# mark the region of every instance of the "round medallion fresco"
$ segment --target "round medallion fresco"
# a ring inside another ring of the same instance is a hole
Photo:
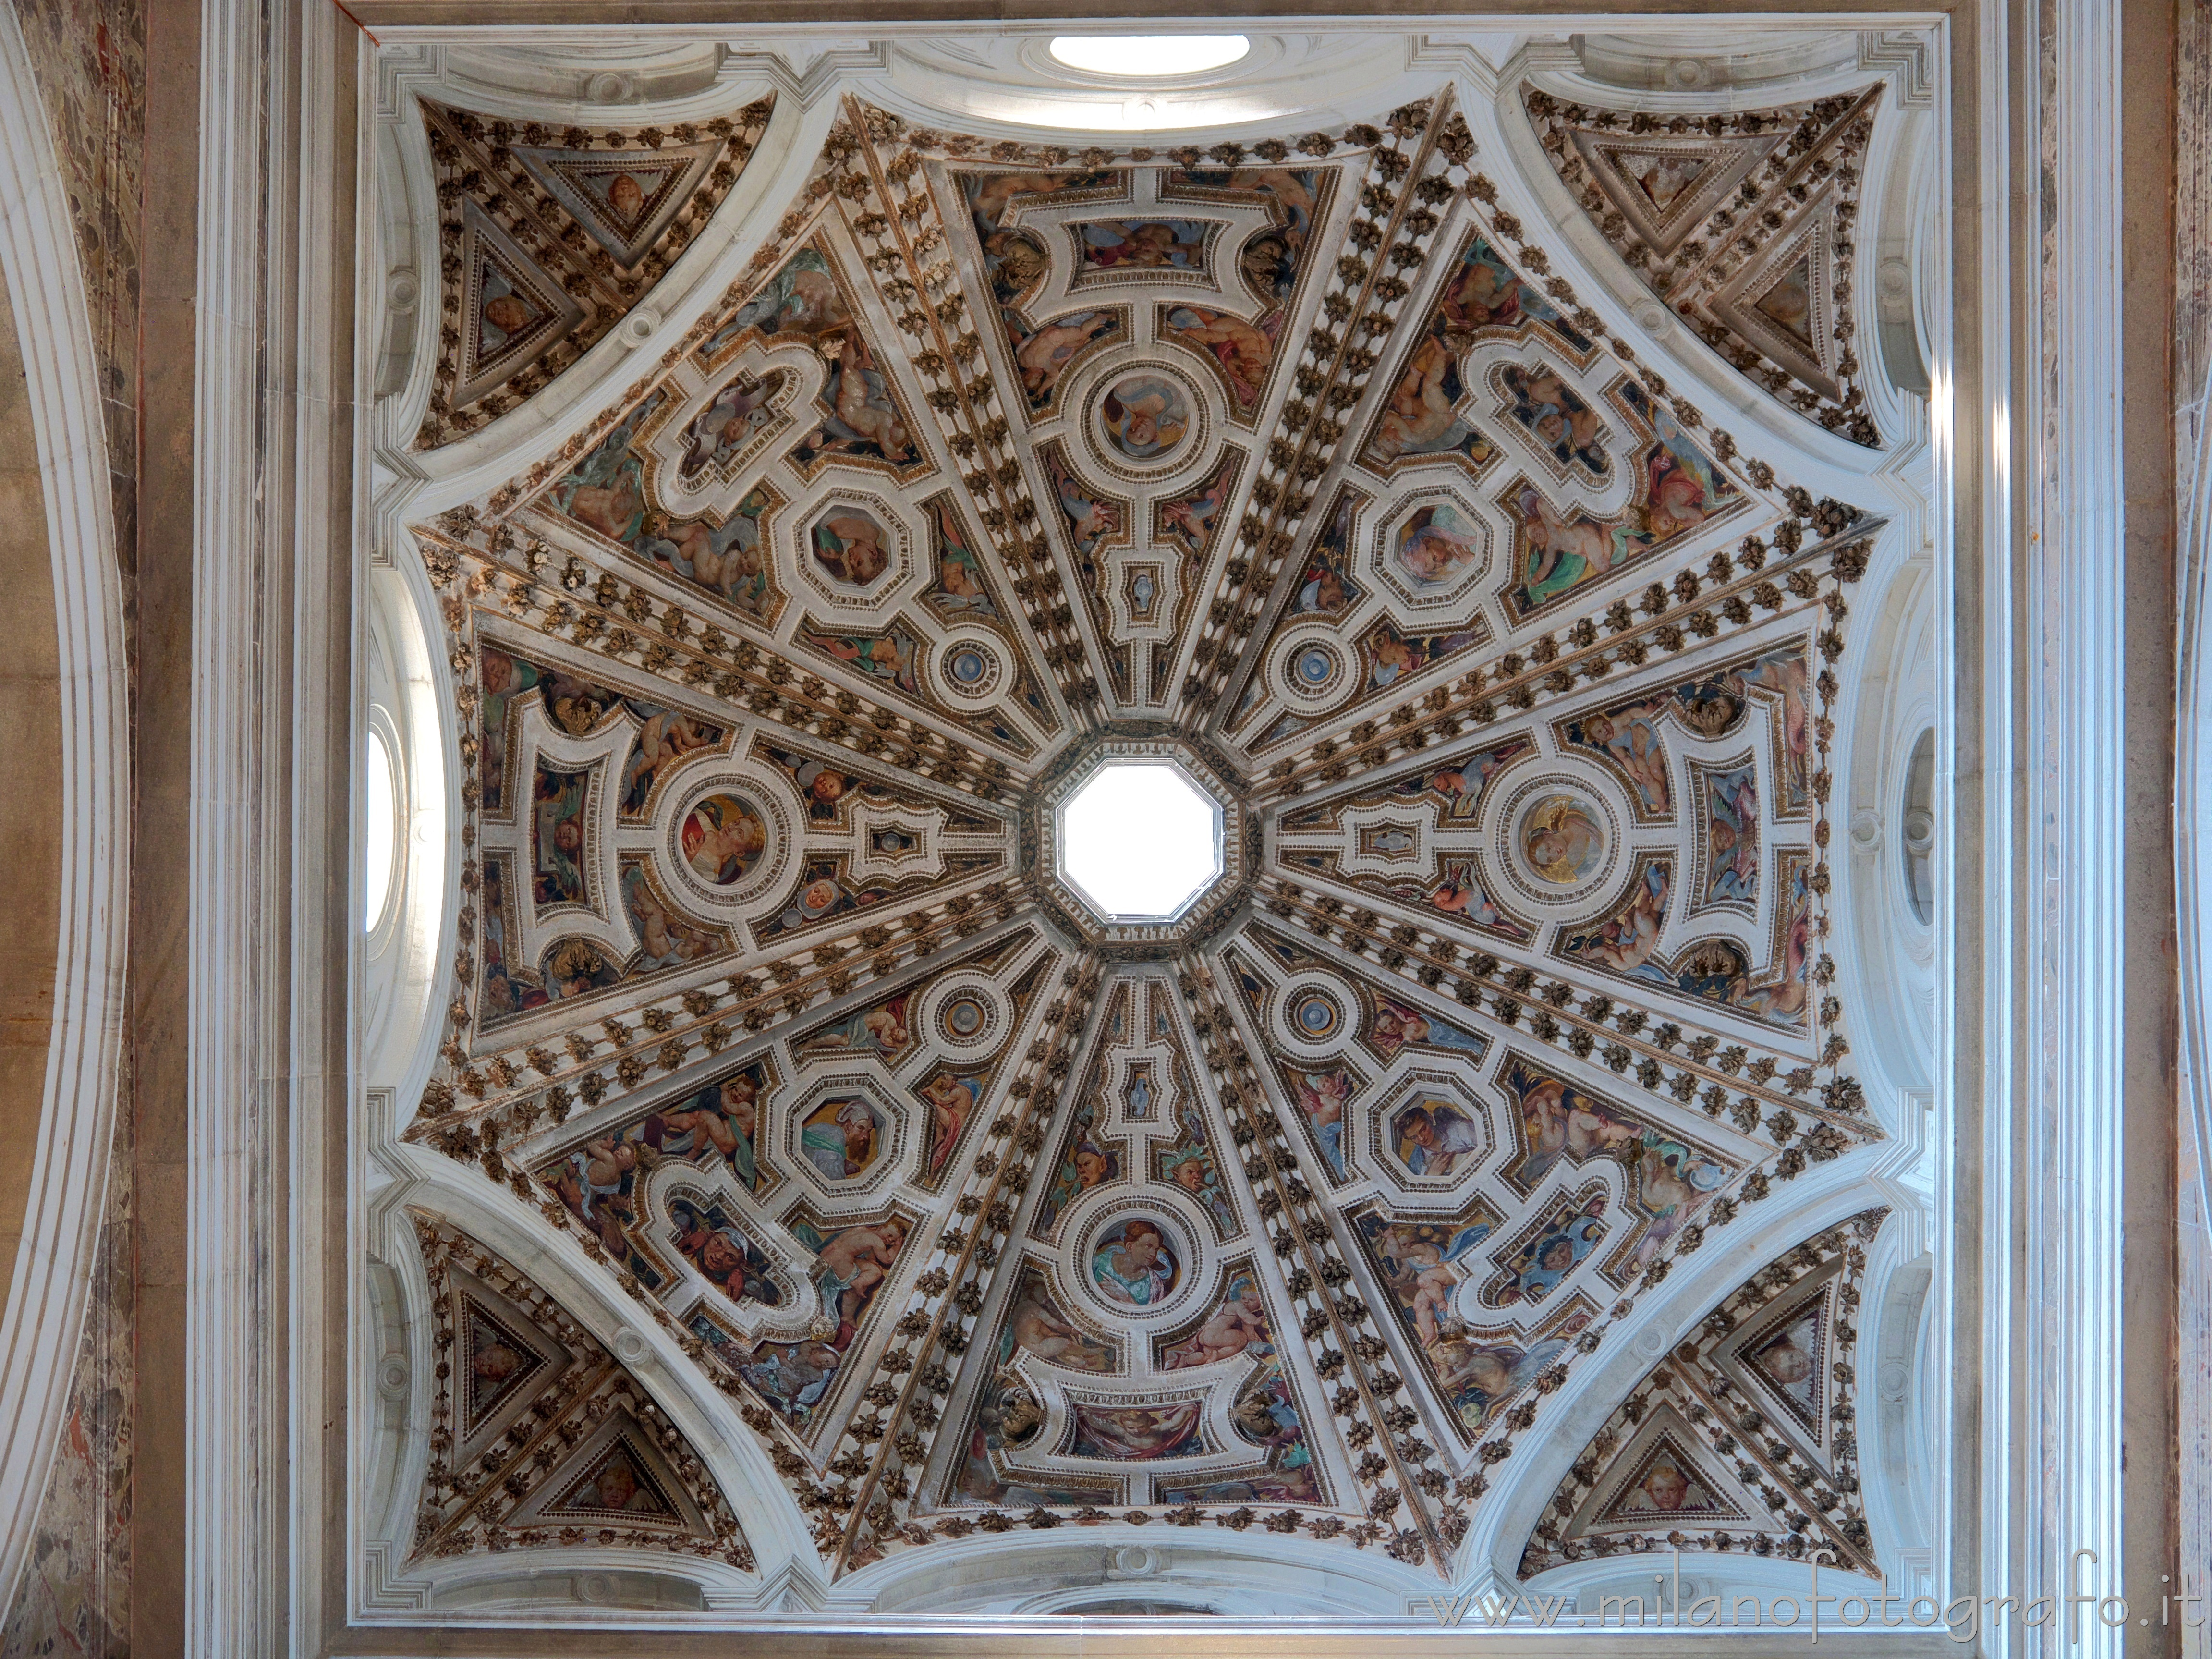
[[[734,794],[717,793],[704,797],[690,808],[681,826],[680,842],[684,857],[696,876],[711,886],[727,887],[739,884],[756,868],[765,852],[768,837],[764,816],[756,805]]]
[[[957,1041],[972,1041],[981,1032],[988,1022],[988,1012],[981,1000],[973,995],[962,995],[947,1003],[941,1016],[946,1033]]]
[[[1140,1215],[1117,1220],[1100,1233],[1092,1245],[1088,1271],[1093,1287],[1109,1304],[1140,1308],[1159,1306],[1170,1299],[1181,1284],[1186,1267],[1172,1241],[1176,1233],[1158,1219]]]
[[[1098,407],[1101,426],[1110,446],[1126,459],[1142,465],[1156,464],[1178,448],[1192,428],[1193,414],[1189,392],[1177,381],[1158,373],[1141,372],[1124,375],[1103,390]]]
[[[1318,991],[1310,991],[1299,994],[1291,1004],[1290,1012],[1292,1027],[1301,1037],[1312,1042],[1322,1042],[1334,1035],[1342,1023],[1342,1012],[1334,1000]]]
[[[953,651],[948,658],[946,666],[948,676],[956,684],[964,689],[978,689],[989,677],[992,665],[988,658],[981,651],[972,647],[963,647]]]
[[[1561,889],[1577,887],[1597,874],[1604,866],[1611,838],[1605,813],[1587,798],[1573,791],[1557,791],[1539,796],[1526,808],[1516,832],[1517,846],[1528,872],[1541,883]]]

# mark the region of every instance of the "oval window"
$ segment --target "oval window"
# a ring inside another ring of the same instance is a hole
[[[1099,37],[1055,37],[1049,45],[1051,57],[1069,68],[1096,74],[1129,77],[1167,77],[1194,74],[1237,63],[1249,52],[1247,36],[1233,35],[1113,35]]]
[[[396,771],[389,741],[381,731],[372,728],[368,736],[364,811],[364,874],[365,905],[364,930],[374,933],[380,924],[391,900],[398,852],[399,814]]]

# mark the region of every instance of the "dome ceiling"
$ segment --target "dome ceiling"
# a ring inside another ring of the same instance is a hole
[[[1235,143],[1030,143],[930,130],[853,99],[728,294],[557,447],[515,439],[472,499],[412,525],[451,668],[464,852],[440,1056],[404,1139],[470,1170],[509,1236],[424,1210],[413,1218],[450,1354],[412,1548],[423,1557],[592,1540],[755,1565],[749,1536],[774,1509],[831,1583],[901,1553],[1104,1520],[1331,1540],[1437,1576],[1638,1298],[1789,1199],[1804,1172],[1883,1138],[1852,1074],[1831,952],[1832,737],[1851,592],[1879,520],[1801,483],[1769,420],[1739,443],[1597,310],[1502,197],[1449,91],[1352,124]],[[1849,1435],[1848,1319],[1877,1212],[1782,1259],[1717,1263],[1723,1310],[1620,1403],[1536,1526],[1504,1550],[1526,1571],[1671,1536],[1689,1547],[1870,1559]],[[522,404],[636,305],[787,111],[766,100],[688,127],[553,130],[424,102],[444,233],[443,346],[419,443],[432,451]],[[1695,326],[1796,328],[1696,235],[1795,186],[1768,163],[1799,113],[1626,138],[1602,111],[1501,95]],[[1104,764],[1169,763],[1219,815],[1218,873],[1166,921],[1103,916],[1058,862],[1062,805]],[[1782,228],[1820,314],[1847,306],[1850,187],[1835,183],[1875,94],[1807,113],[1827,194]],[[526,1272],[524,1243],[592,1277],[680,1362],[689,1429]],[[1861,422],[1848,331],[1742,366],[1826,426]],[[781,1483],[726,1492],[702,1423]],[[1616,193],[1656,166],[1684,173],[1646,223]]]

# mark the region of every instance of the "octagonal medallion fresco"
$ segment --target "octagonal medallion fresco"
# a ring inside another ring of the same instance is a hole
[[[391,1547],[389,1571],[599,1542],[717,1561],[737,1606],[771,1553],[825,1595],[927,1553],[979,1554],[1013,1528],[1124,1528],[1357,1557],[1440,1588],[1494,1565],[1530,1574],[1650,1546],[1871,1564],[1866,1463],[1833,1413],[1852,1399],[1850,1307],[1881,1212],[1835,1198],[1887,1137],[1855,1074],[1838,985],[1830,808],[1855,589],[1886,521],[1837,483],[1844,440],[1800,412],[1712,414],[1693,381],[1631,325],[1486,133],[1581,134],[1601,112],[1502,87],[1479,115],[1443,82],[1359,123],[1233,141],[964,136],[850,96],[770,196],[739,185],[747,254],[713,304],[691,308],[538,436],[500,414],[545,373],[437,433],[485,426],[465,495],[414,517],[407,536],[441,658],[463,824],[434,1063],[402,1109],[395,1158],[436,1164],[404,1235],[476,1367],[413,1474],[422,1524]],[[1131,763],[1172,766],[1212,817],[1212,872],[1151,911],[1118,911],[1085,888],[1066,827],[1091,781]],[[600,1364],[624,1368],[619,1421],[512,1503],[471,1500],[483,1425]],[[440,408],[514,337],[577,325],[504,232],[501,287]],[[644,228],[685,155],[627,173],[573,134],[593,203]],[[1647,1336],[1637,1310],[1671,1275],[1698,1275],[1734,1324]],[[700,145],[728,168],[793,141],[802,112],[775,102]],[[1756,1396],[1784,1450],[1722,1447],[1711,1413]],[[422,119],[522,157],[519,127],[425,104]],[[610,1352],[557,1307],[586,1286],[625,1322]],[[1818,406],[1864,445],[1856,379],[1834,369]],[[1605,181],[1632,164],[1601,145],[1574,164]]]

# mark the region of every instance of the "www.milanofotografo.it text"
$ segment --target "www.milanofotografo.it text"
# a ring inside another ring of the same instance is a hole
[[[2007,1593],[1904,1595],[1882,1589],[1821,1589],[1820,1562],[1808,1563],[1809,1583],[1804,1594],[1685,1594],[1679,1551],[1672,1552],[1672,1574],[1654,1572],[1651,1594],[1600,1594],[1595,1609],[1586,1608],[1577,1592],[1446,1595],[1425,1598],[1440,1626],[1580,1627],[1621,1630],[1766,1629],[1798,1632],[1816,1644],[1824,1630],[1832,1634],[1869,1627],[1942,1629],[1954,1642],[1970,1644],[1984,1629],[2007,1620],[2024,1627],[2057,1626],[2074,1644],[2098,1628],[2206,1624],[2207,1598],[2201,1585],[2190,1594],[2162,1573],[2154,1596],[2142,1593],[2136,1601],[2096,1580],[2097,1552],[2084,1547],[2073,1552],[2068,1587],[2062,1593],[2026,1596]]]

